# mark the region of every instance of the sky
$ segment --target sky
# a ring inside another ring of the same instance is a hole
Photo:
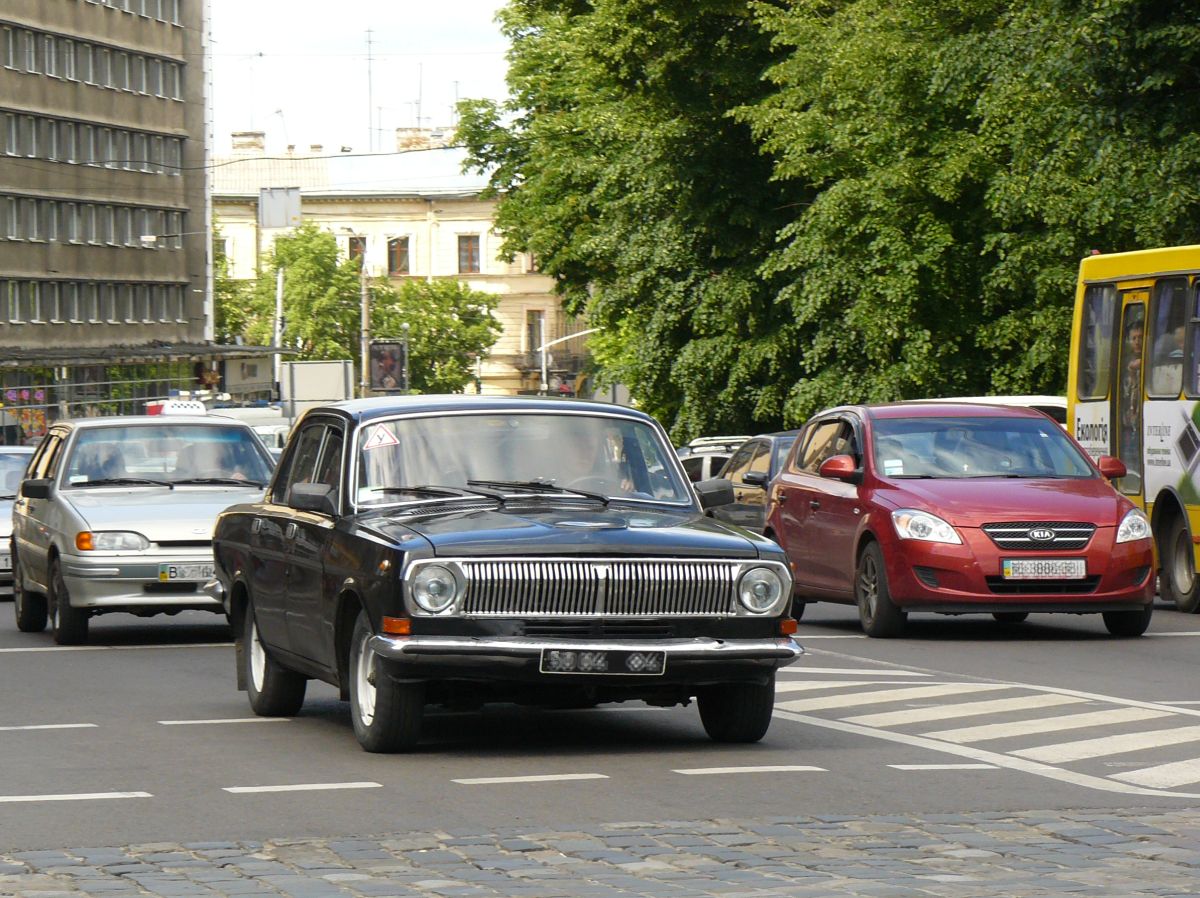
[[[504,99],[507,43],[494,19],[504,0],[444,0],[432,3],[397,0],[210,0],[213,153],[228,154],[233,131],[264,130],[269,152],[283,152],[289,144],[305,150],[314,143],[336,152],[347,146],[356,152],[395,150],[395,128],[420,126],[436,128],[452,126],[455,97]],[[371,63],[368,67],[368,29]]]

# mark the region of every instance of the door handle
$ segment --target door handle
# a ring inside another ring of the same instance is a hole
[[[252,521],[251,528],[251,533],[256,534],[260,532],[262,527],[262,518],[256,518]]]
[[[297,531],[297,524],[294,522],[289,522],[285,529],[285,539],[293,539]]]
[[[820,502],[816,500],[811,500],[809,503],[810,509],[814,510],[818,510],[820,507]]]

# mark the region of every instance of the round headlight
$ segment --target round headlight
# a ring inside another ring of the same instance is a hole
[[[420,569],[411,582],[411,595],[416,604],[423,610],[431,614],[441,614],[453,606],[459,595],[458,581],[452,571],[442,565],[430,565]]]
[[[756,614],[767,613],[777,605],[783,591],[783,581],[772,568],[751,568],[743,575],[738,585],[738,600],[749,611]]]

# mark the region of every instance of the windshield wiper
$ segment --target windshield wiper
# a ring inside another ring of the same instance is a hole
[[[145,485],[164,486],[173,489],[175,485],[169,481],[144,478],[120,477],[113,477],[77,482],[70,485],[74,487],[84,487],[118,485]]]
[[[508,488],[526,490],[536,492],[563,494],[572,494],[599,501],[607,506],[609,502],[609,497],[603,494],[569,487],[560,487],[550,482],[541,480],[523,481],[481,480],[467,480],[468,485],[473,486],[495,487],[501,489]]]
[[[369,488],[368,492],[424,494],[430,496],[443,496],[453,498],[466,498],[477,496],[496,499],[503,504],[504,495],[499,492],[488,490],[475,489],[446,485],[415,485],[413,486],[382,486]]]
[[[17,497],[16,494],[0,494],[0,500],[14,499]]]
[[[261,488],[266,485],[261,482],[250,480],[234,478],[214,477],[195,477],[173,480],[173,484],[202,485],[231,485]]]

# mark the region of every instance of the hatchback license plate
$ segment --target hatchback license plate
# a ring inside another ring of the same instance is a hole
[[[642,675],[653,676],[665,674],[665,651],[578,650],[570,649],[541,649],[540,672],[550,674]]]
[[[1061,580],[1082,579],[1086,577],[1086,559],[1005,559],[1002,563],[1003,575],[1005,579],[1034,579]]]
[[[206,581],[212,579],[214,575],[214,565],[210,563],[194,563],[192,564],[160,564],[158,578],[162,582],[181,580],[189,581],[196,580],[202,580]]]

